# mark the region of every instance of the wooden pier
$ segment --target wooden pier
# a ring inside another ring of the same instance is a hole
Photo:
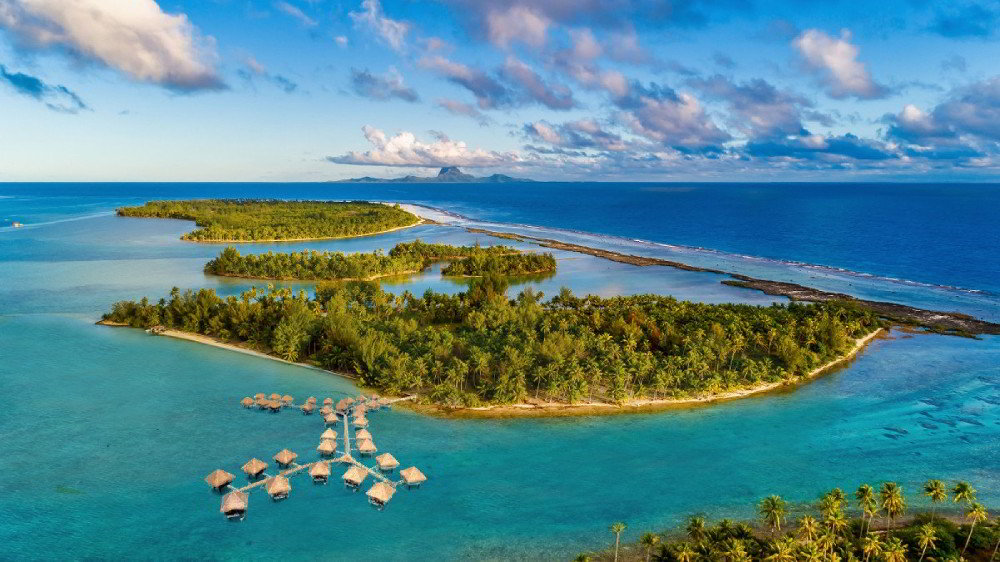
[[[258,479],[244,486],[236,486],[230,483],[220,489],[228,494],[234,493],[247,494],[259,488],[264,488],[275,478],[279,476],[289,478],[309,470],[315,465],[322,463],[330,465],[336,462],[342,462],[362,470],[371,475],[375,480],[389,486],[394,490],[405,482],[401,480],[393,480],[380,470],[375,467],[371,467],[361,462],[352,455],[352,441],[357,441],[351,437],[351,424],[348,419],[350,414],[355,410],[355,405],[360,406],[367,401],[363,397],[360,402],[352,402],[343,413],[343,437],[344,450],[342,455],[335,459],[324,459],[300,464],[295,462],[290,463],[287,468],[280,470],[274,475],[264,474]],[[302,409],[303,404],[295,404],[291,397],[286,395],[282,399],[279,407],[274,410],[290,408]],[[415,395],[392,399],[379,399],[379,407],[386,406],[415,398]],[[378,499],[377,506],[381,510],[392,494],[387,497],[376,496],[369,499],[374,502]],[[368,496],[374,493],[370,490]],[[241,404],[246,405],[244,400]]]

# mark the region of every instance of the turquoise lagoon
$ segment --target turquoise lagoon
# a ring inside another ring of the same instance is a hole
[[[0,463],[0,558],[163,559],[563,559],[609,543],[608,523],[617,519],[629,523],[628,540],[645,530],[672,527],[696,511],[713,518],[751,516],[754,501],[775,492],[795,503],[809,502],[825,489],[893,478],[913,494],[925,478],[969,479],[990,506],[1000,503],[1000,338],[967,339],[898,333],[874,343],[848,367],[796,390],[716,405],[643,415],[534,420],[440,420],[397,409],[372,415],[372,431],[380,448],[427,472],[430,480],[421,490],[401,491],[383,513],[338,485],[314,486],[304,478],[294,480],[290,500],[275,505],[257,492],[243,523],[227,523],[218,512],[219,496],[208,490],[201,477],[219,466],[235,473],[250,456],[268,458],[285,446],[311,459],[322,427],[318,419],[287,412],[273,416],[239,409],[238,398],[258,392],[341,397],[358,392],[347,380],[325,373],[133,330],[98,327],[92,324],[116,299],[163,296],[173,287],[211,287],[230,295],[251,284],[205,276],[200,267],[221,247],[180,242],[190,222],[115,218],[108,213],[117,205],[139,199],[138,195],[32,197],[17,195],[0,201],[2,213],[24,219],[30,227],[0,231],[0,390],[7,399],[0,425],[6,451]],[[551,295],[566,285],[578,293],[623,294],[658,292],[709,302],[772,303],[772,297],[722,286],[717,275],[624,265],[560,251],[558,275],[521,282]],[[425,226],[375,237],[304,244],[242,245],[241,251],[305,248],[366,251],[418,237],[430,241],[496,243],[453,226]],[[385,283],[393,291],[460,291],[464,285],[441,278],[437,269]],[[989,297],[972,294],[976,308],[989,308]],[[925,288],[906,296],[916,303]]]

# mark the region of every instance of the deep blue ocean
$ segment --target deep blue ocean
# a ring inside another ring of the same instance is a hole
[[[565,240],[910,304],[1000,319],[1000,185],[902,184],[537,184],[484,185],[290,184],[0,184],[0,393],[9,398],[0,421],[5,453],[0,461],[0,559],[45,559],[58,552],[71,558],[118,559],[564,559],[609,543],[608,523],[624,519],[631,540],[645,530],[669,528],[696,511],[711,517],[750,517],[756,499],[778,492],[795,504],[811,501],[824,489],[895,478],[911,493],[928,477],[971,480],[989,505],[1000,508],[1000,340],[896,333],[873,344],[846,368],[794,391],[710,406],[655,414],[552,420],[439,421],[397,409],[371,416],[378,446],[426,472],[431,480],[420,491],[400,492],[383,513],[335,484],[324,487],[294,479],[291,499],[278,505],[255,494],[246,521],[227,524],[201,478],[216,467],[235,473],[250,456],[267,458],[286,446],[311,459],[322,426],[300,415],[265,416],[238,408],[239,398],[258,392],[339,397],[358,392],[347,381],[328,374],[131,330],[92,325],[115,300],[163,296],[173,286],[240,292],[251,283],[207,277],[201,267],[221,246],[180,242],[191,222],[115,218],[114,207],[159,198],[226,197],[378,200],[411,204],[442,222],[368,238],[304,243],[240,245],[243,252],[308,248],[366,252],[416,238],[446,242],[496,241],[461,228],[475,226]],[[605,295],[657,292],[692,300],[765,304],[783,299],[721,285],[717,275],[653,267],[640,268],[558,251],[559,274],[525,282],[551,295],[561,287]],[[442,278],[437,269],[386,284],[390,290],[462,291],[464,284]]]

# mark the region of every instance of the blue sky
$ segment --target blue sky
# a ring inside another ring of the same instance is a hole
[[[475,174],[501,173],[553,180],[772,181],[995,180],[1000,162],[1000,0],[887,0],[875,3],[840,0],[821,2],[750,0],[533,0],[351,0],[0,0],[0,181],[315,181],[371,175],[387,177],[433,173],[439,166],[458,165]]]

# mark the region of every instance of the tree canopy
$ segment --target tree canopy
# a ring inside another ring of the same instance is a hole
[[[260,241],[333,238],[369,235],[396,228],[417,224],[421,219],[399,207],[367,202],[284,201],[279,200],[227,199],[204,199],[206,200],[151,201],[139,206],[117,208],[118,216],[193,220],[199,228],[182,236],[184,240],[221,242],[232,241]]]
[[[766,383],[796,378],[848,351],[856,339],[881,325],[874,313],[851,303],[790,304],[765,307],[735,304],[701,304],[652,295],[607,298],[574,296],[567,288],[547,302],[529,288],[509,300],[505,279],[494,275],[475,280],[467,292],[449,296],[428,291],[421,297],[386,293],[375,283],[330,283],[318,285],[315,298],[286,289],[254,290],[222,299],[209,289],[182,292],[177,289],[154,305],[147,300],[117,302],[105,319],[138,327],[164,326],[238,342],[290,360],[308,360],[328,369],[356,373],[365,384],[386,393],[415,392],[435,403],[458,406],[519,402],[531,397],[567,402],[590,401],[620,402],[639,397],[685,397],[751,387]]]

